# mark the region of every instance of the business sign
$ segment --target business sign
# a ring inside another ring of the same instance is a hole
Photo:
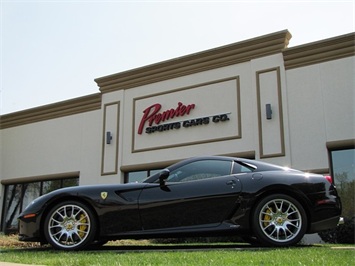
[[[138,134],[142,134],[145,128],[145,133],[151,134],[157,132],[162,132],[184,128],[193,127],[201,125],[208,125],[211,121],[215,123],[229,121],[229,114],[231,113],[218,114],[190,119],[190,114],[196,106],[195,104],[188,104],[186,105],[179,101],[176,108],[171,108],[161,112],[162,105],[158,103],[152,105],[146,108],[143,113],[138,129]],[[173,120],[174,118],[185,119],[169,123],[169,120]]]
[[[188,88],[184,88],[165,93],[134,99],[134,113],[133,152],[204,143],[235,138],[240,138],[241,133],[240,124],[240,99],[239,82],[238,78],[234,77]]]

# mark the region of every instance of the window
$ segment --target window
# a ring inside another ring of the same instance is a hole
[[[41,189],[40,191],[41,186],[41,182],[35,182],[33,183],[23,184],[22,187],[22,195],[19,199],[23,198],[22,199],[22,206],[20,211],[24,210],[34,199],[38,198],[41,194]]]
[[[256,168],[255,166],[251,165],[244,163],[246,164],[242,164],[238,162],[234,162],[233,171],[233,173],[237,174],[242,173],[249,173],[255,170]]]
[[[57,189],[70,186],[78,186],[79,178],[69,178],[67,179],[60,179],[27,183],[6,185],[5,188],[4,204],[1,227],[1,231],[4,231],[5,234],[16,233],[18,229],[17,226],[18,226],[17,217],[26,207],[29,204],[35,199],[42,195],[50,192]]]
[[[204,160],[202,161],[196,161],[178,168],[172,171],[168,177],[167,182],[183,182],[199,180],[213,177],[229,175],[231,172],[231,161],[213,160]]]
[[[129,172],[125,174],[125,183],[133,183],[137,182],[139,183],[146,179],[148,177],[160,171],[162,169],[156,169],[154,170],[147,170],[141,171]]]
[[[355,149],[344,149],[342,150],[337,150],[331,151],[332,173],[337,190],[340,197],[341,197],[343,210],[341,215],[347,218],[351,218],[355,216],[354,198],[355,184]]]
[[[46,194],[57,189],[61,188],[61,180],[48,180],[50,181],[46,181],[42,183],[42,190],[41,195],[44,194]]]
[[[14,185],[9,185],[5,186],[5,194],[4,209],[2,217],[3,217],[3,224],[2,228],[5,229],[5,233],[13,231],[13,232],[17,230],[17,222],[16,218],[20,212],[21,205],[21,199],[20,201],[22,190],[22,185],[20,184],[16,184]]]

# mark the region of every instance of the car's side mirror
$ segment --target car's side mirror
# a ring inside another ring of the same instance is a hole
[[[170,171],[167,169],[165,169],[161,171],[159,176],[160,186],[164,186],[166,185],[166,181],[170,174]]]

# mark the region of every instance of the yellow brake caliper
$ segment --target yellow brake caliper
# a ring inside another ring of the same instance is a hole
[[[80,216],[80,220],[82,224],[79,227],[79,235],[82,239],[85,235],[87,227],[86,222],[87,224],[87,220],[84,214],[81,214]]]
[[[263,218],[264,222],[264,225],[265,227],[269,225],[270,222],[268,222],[272,219],[271,215],[268,215],[273,212],[269,209],[265,212],[268,213],[264,215],[264,220]]]

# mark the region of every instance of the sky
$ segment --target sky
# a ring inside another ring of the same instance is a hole
[[[94,79],[198,52],[288,29],[292,35],[288,48],[353,32],[355,31],[355,0],[342,0],[328,1],[320,0],[236,1],[169,1],[124,1],[114,0],[108,1],[72,0],[0,0],[0,115],[6,114],[91,94],[98,93],[99,89]]]

